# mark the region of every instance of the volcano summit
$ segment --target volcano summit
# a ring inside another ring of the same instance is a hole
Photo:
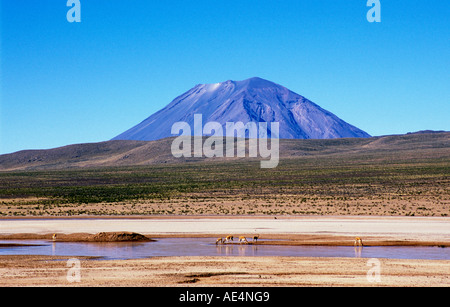
[[[194,114],[202,114],[204,122],[218,122],[225,128],[226,122],[279,122],[279,139],[322,139],[345,138],[365,138],[371,135],[347,123],[328,111],[300,95],[295,93],[284,87],[270,81],[256,77],[241,81],[228,81],[212,84],[200,84],[176,98],[167,106],[149,117],[137,125],[117,136],[112,140],[130,140],[151,141],[173,136],[171,132],[172,125],[177,122],[185,122],[192,126],[194,122]]]

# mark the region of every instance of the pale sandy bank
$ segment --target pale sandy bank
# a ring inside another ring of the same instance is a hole
[[[0,274],[3,286],[157,286],[171,287],[178,286],[262,286],[266,287],[281,286],[360,286],[429,287],[433,286],[444,287],[450,286],[450,261],[379,259],[379,281],[366,276],[373,266],[368,264],[368,259],[354,258],[312,258],[276,257],[169,257],[133,260],[107,261],[91,261],[80,259],[80,282],[70,283],[67,278],[68,269],[66,260],[52,261],[52,257],[34,256],[0,256]],[[377,276],[369,273],[373,277]]]
[[[131,219],[99,218],[65,219],[58,218],[46,219],[0,219],[0,235],[27,233],[41,234],[56,233],[68,234],[81,233],[118,232],[122,231],[133,232],[149,235],[170,235],[174,236],[193,235],[210,235],[214,236],[218,234],[248,235],[257,234],[264,236],[285,235],[289,236],[300,235],[357,236],[383,237],[398,240],[433,241],[450,242],[450,218],[442,217],[309,217],[247,218],[220,218],[199,217],[195,218],[145,218]]]

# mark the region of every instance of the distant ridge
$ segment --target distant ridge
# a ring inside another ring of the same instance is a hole
[[[413,132],[409,132],[406,134],[423,134],[440,133],[446,133],[446,131],[442,130],[434,131],[436,130],[420,130],[422,131]]]
[[[110,141],[98,143],[80,144],[71,145],[53,149],[43,150],[28,150],[0,156],[0,171],[11,171],[57,169],[73,169],[88,168],[176,164],[186,162],[194,163],[195,162],[212,161],[212,159],[200,158],[183,158],[177,159],[172,156],[170,148],[173,138],[168,138],[156,141]],[[405,158],[424,159],[436,157],[450,159],[450,132],[430,133],[422,132],[403,135],[397,135],[367,138],[351,138],[320,140],[316,139],[312,140],[284,139],[280,140],[280,161],[287,159],[318,157],[335,157],[341,155],[358,157],[377,156],[379,161],[393,156]],[[236,161],[250,158],[214,158],[214,161]]]
[[[200,84],[179,96],[164,108],[130,129],[117,136],[112,140],[136,140],[151,141],[173,136],[170,131],[173,123],[181,121],[186,122],[193,128],[194,114],[202,114],[204,122],[219,122],[224,128],[226,122],[279,122],[280,126],[279,136],[283,139],[326,139],[355,137],[360,138],[371,137],[368,133],[347,123],[335,115],[300,95],[295,93],[284,87],[270,81],[256,77],[241,81],[228,81],[212,84]]]

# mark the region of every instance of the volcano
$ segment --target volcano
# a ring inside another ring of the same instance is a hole
[[[194,120],[194,114],[202,114],[204,122],[218,122],[224,127],[227,122],[241,122],[245,123],[252,122],[279,122],[279,138],[284,139],[324,139],[347,138],[366,138],[371,136],[362,130],[345,122],[332,113],[324,109],[302,96],[278,84],[259,78],[255,77],[242,81],[228,81],[212,84],[200,84],[174,99],[170,104],[130,129],[117,136],[112,140],[126,140],[149,141],[172,137],[171,131],[172,125],[176,122],[187,122],[192,128]]]

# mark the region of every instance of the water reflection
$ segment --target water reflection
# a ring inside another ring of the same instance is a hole
[[[355,257],[357,258],[361,258],[361,256],[363,248],[362,246],[354,246]]]
[[[258,246],[256,245],[250,245],[242,244],[238,245],[228,244],[224,244],[220,245],[216,245],[216,255],[221,256],[257,256]]]

